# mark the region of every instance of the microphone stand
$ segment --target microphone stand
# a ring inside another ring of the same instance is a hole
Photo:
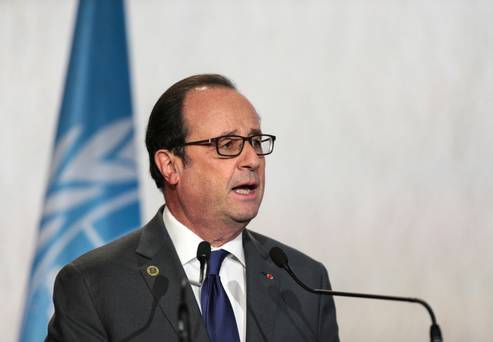
[[[300,280],[292,270],[289,265],[287,257],[282,249],[275,247],[271,249],[270,254],[272,260],[277,266],[287,271],[290,276],[294,279],[297,284],[307,291],[315,294],[335,296],[364,298],[369,299],[385,300],[417,303],[425,307],[431,318],[432,324],[430,328],[430,336],[431,342],[443,342],[441,331],[433,311],[430,305],[422,299],[405,297],[382,295],[372,294],[356,293],[336,291],[321,289],[314,289],[309,287]]]
[[[191,342],[190,323],[190,317],[188,307],[186,303],[186,291],[188,283],[188,279],[183,277],[181,284],[180,297],[180,301],[178,309],[178,332],[179,342]],[[206,241],[202,241],[198,246],[197,251],[197,256],[196,256],[200,263],[200,279],[199,281],[201,285],[204,277],[204,269],[208,262],[211,252],[211,248],[210,243]]]
[[[178,330],[179,342],[190,342],[190,318],[185,296],[186,292],[187,280],[183,279],[181,283],[180,299],[180,303],[178,309]]]

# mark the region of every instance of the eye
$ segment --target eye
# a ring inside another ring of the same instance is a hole
[[[227,150],[233,148],[235,145],[235,140],[231,138],[223,138],[217,143],[219,144],[219,148],[222,149]]]
[[[258,136],[259,137],[254,137],[251,139],[252,145],[254,148],[259,149],[261,148],[262,142],[262,137]]]

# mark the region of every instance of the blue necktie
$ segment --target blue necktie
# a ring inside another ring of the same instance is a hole
[[[239,334],[232,307],[227,295],[220,281],[219,272],[222,262],[229,253],[222,249],[217,251],[213,251],[210,255],[206,279],[203,284],[201,292],[201,300],[202,314],[209,336],[210,342],[240,342]]]

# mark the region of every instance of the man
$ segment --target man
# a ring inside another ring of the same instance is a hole
[[[88,253],[64,267],[57,277],[54,293],[55,313],[49,325],[47,341],[179,341],[178,308],[180,304],[182,280],[187,279],[184,298],[189,314],[190,340],[200,342],[261,342],[339,341],[333,299],[304,292],[285,272],[274,265],[267,254],[273,246],[283,247],[293,268],[311,287],[330,288],[326,270],[321,264],[293,249],[246,229],[247,224],[256,216],[263,196],[265,176],[265,156],[273,151],[275,137],[262,133],[258,114],[248,100],[240,94],[229,80],[219,75],[196,75],[176,83],[161,96],[151,114],[147,130],[146,143],[149,154],[151,175],[165,196],[165,205],[148,224],[127,236]],[[208,241],[212,247],[208,274],[202,283],[199,261],[196,257],[197,247],[201,241]]]

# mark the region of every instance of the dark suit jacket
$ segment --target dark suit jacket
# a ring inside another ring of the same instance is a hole
[[[142,228],[116,241],[87,253],[64,267],[59,273],[55,282],[54,295],[55,312],[49,324],[47,341],[81,342],[104,341],[178,341],[177,328],[177,314],[180,297],[180,281],[186,277],[171,240],[164,226],[161,208],[154,218]],[[314,295],[303,290],[282,270],[276,267],[269,258],[268,252],[272,246],[281,246],[288,256],[292,268],[308,285],[319,288],[330,288],[327,272],[322,265],[297,251],[259,234],[245,230],[243,237],[246,262],[247,294],[247,324],[246,333],[248,342],[289,342],[320,341],[335,342],[339,340],[334,304],[331,297]],[[207,332],[203,323],[199,308],[190,286],[187,287],[186,299],[190,313],[191,329],[191,340],[195,342],[208,342]],[[152,276],[147,273],[148,266],[157,266],[160,274]]]

